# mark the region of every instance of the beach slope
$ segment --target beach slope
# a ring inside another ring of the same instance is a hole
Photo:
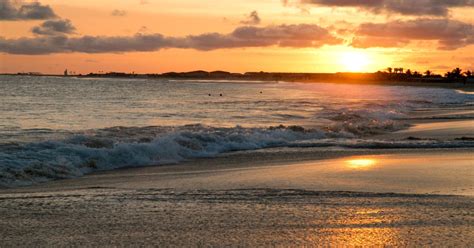
[[[185,163],[181,165],[129,169],[98,173],[76,179],[52,182],[32,187],[4,190],[0,194],[0,238],[4,246],[71,246],[131,246],[148,245],[171,246],[225,246],[230,245],[253,246],[290,246],[335,244],[348,245],[409,245],[414,246],[440,244],[451,246],[467,246],[474,241],[472,234],[473,210],[472,149],[427,151],[394,150],[377,152],[364,150],[349,152],[300,149],[285,152],[284,150],[235,154]],[[326,159],[320,160],[324,152]]]

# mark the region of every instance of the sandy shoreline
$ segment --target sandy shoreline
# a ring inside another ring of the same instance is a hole
[[[474,148],[446,149],[346,149],[336,148],[283,148],[227,154],[211,159],[200,159],[175,165],[125,169],[94,173],[80,178],[50,182],[29,187],[0,190],[0,243],[5,247],[24,246],[158,246],[162,247],[191,246],[296,246],[333,245],[356,246],[366,245],[411,246],[468,246],[474,242],[472,234],[474,219]],[[472,135],[471,119],[449,120],[418,120],[414,118],[410,129],[387,135],[383,139],[401,140],[410,137],[451,140]]]
[[[151,246],[272,246],[353,245],[405,245],[412,246],[441,244],[451,246],[466,246],[473,243],[472,233],[474,193],[472,149],[400,150],[319,151],[311,149],[251,153],[242,153],[185,163],[181,165],[128,169],[91,174],[82,178],[52,182],[32,187],[0,191],[0,239],[5,246]]]
[[[474,195],[474,171],[472,170],[474,149],[470,148],[456,149],[383,149],[379,150],[365,149],[350,150],[344,149],[302,148],[281,148],[258,151],[232,153],[209,159],[200,159],[173,165],[131,168],[93,173],[80,178],[54,181],[32,186],[0,190],[0,194],[31,193],[49,192],[93,188],[148,189],[146,188],[173,189],[185,191],[192,190],[226,190],[256,188],[298,189],[320,191],[344,191],[390,193],[445,194],[450,195]],[[452,161],[458,162],[453,166]],[[396,173],[395,178],[390,174]],[[456,173],[451,173],[455,169]]]

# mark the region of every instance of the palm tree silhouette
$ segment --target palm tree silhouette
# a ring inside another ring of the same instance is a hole
[[[460,79],[464,79],[463,72],[462,74],[462,69],[458,68],[456,68],[451,71],[452,72],[447,72],[445,75],[446,78],[452,80]]]
[[[462,77],[462,69],[458,68],[455,68],[452,72],[455,77],[455,78],[459,78]]]

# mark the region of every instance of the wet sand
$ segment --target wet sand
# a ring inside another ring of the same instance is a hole
[[[371,245],[415,246],[426,245],[467,246],[473,242],[472,227],[474,219],[473,149],[447,150],[401,150],[379,151],[364,150],[348,152],[312,149],[285,150],[235,154],[213,159],[204,159],[179,165],[120,170],[93,174],[82,178],[52,182],[32,187],[0,191],[0,239],[4,246],[137,246],[141,245],[178,246],[258,246]],[[317,160],[323,153],[327,159]],[[295,156],[288,158],[285,153]]]
[[[448,140],[453,138],[457,139],[470,138],[474,139],[474,120],[462,120],[458,121],[443,121],[423,123],[419,123],[414,126],[408,130],[400,131],[390,135],[398,136],[398,138],[413,137],[428,139],[437,139]]]
[[[374,138],[381,139],[385,139],[398,140],[410,138],[433,139],[444,140],[467,139],[474,139],[474,108],[467,106],[469,107],[458,107],[430,110],[432,109],[422,109],[415,111],[406,122],[412,126],[408,129],[377,136]]]
[[[213,159],[203,159],[175,165],[125,169],[95,173],[81,178],[49,182],[44,184],[1,191],[3,193],[35,193],[93,188],[114,188],[131,190],[144,189],[172,189],[181,191],[204,190],[227,190],[257,188],[288,189],[296,189],[318,191],[348,191],[386,193],[468,195],[474,196],[474,149],[418,149],[414,151],[406,150],[361,150],[351,151],[308,148],[306,149],[276,149],[257,152],[243,152],[221,156]],[[285,153],[292,154],[293,158],[285,159]]]
[[[257,247],[266,246],[362,246],[431,246],[468,247],[473,243],[472,229],[474,202],[473,198],[459,197],[337,192],[324,192],[297,190],[255,189],[239,190],[199,190],[180,192],[170,189],[125,190],[99,189],[84,189],[32,197],[20,196],[3,197],[0,209],[2,215],[1,234],[3,247],[36,246],[111,246],[208,247],[241,246]]]

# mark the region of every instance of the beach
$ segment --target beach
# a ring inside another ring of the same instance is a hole
[[[427,246],[441,244],[448,246],[469,246],[473,241],[472,233],[474,193],[474,148],[448,149],[370,149],[348,150],[312,148],[285,148],[260,151],[231,153],[210,159],[200,159],[175,165],[125,169],[96,173],[75,179],[56,181],[30,187],[0,191],[0,236],[5,246],[147,246],[156,245],[164,247],[183,246],[365,246]],[[410,135],[418,135],[418,125],[404,132]],[[447,122],[443,122],[447,133],[452,133]]]
[[[71,245],[90,246],[197,246],[254,246],[375,245],[414,246],[440,244],[451,246],[467,246],[473,242],[472,231],[474,193],[472,149],[412,151],[404,150],[375,152],[371,151],[343,152],[324,152],[329,159],[321,159],[317,151],[278,151],[261,154],[238,154],[185,163],[181,165],[127,169],[93,174],[77,179],[57,181],[31,187],[3,191],[0,195],[1,229],[2,244],[8,246],[67,246]]]
[[[472,198],[445,196],[405,195],[338,192],[320,192],[297,190],[281,190],[263,189],[179,192],[171,190],[136,190],[85,189],[26,199],[10,197],[9,204],[3,204],[2,208],[11,207],[2,224],[2,246],[9,246],[145,246],[173,247],[178,246],[318,246],[330,245],[351,246],[382,246],[386,245],[401,246],[413,246],[442,244],[449,246],[469,246],[472,242]]]
[[[0,144],[0,161],[7,165],[0,168],[0,239],[3,246],[87,246],[158,246],[162,247],[215,246],[437,246],[469,246],[474,240],[472,233],[474,193],[474,161],[472,96],[449,89],[366,86],[365,90],[350,92],[353,86],[322,84],[315,86],[285,84],[251,85],[226,85],[185,83],[179,85],[163,83],[162,88],[174,87],[188,94],[190,87],[203,93],[215,86],[237,94],[216,99],[193,96],[184,103],[164,113],[143,103],[143,93],[117,115],[116,91],[109,100],[101,96],[100,104],[107,107],[86,109],[75,119],[86,118],[95,111],[110,122],[105,128],[94,122],[92,128],[80,126],[78,121],[55,114],[35,117],[35,122],[22,121],[30,129],[0,128],[0,133],[6,142]],[[146,118],[166,120],[175,126],[146,126]],[[95,96],[66,89],[75,97],[86,96],[91,98],[83,101],[91,106],[97,105]],[[171,106],[175,98],[157,100],[151,93],[149,103]],[[203,115],[211,116],[206,124],[184,125]],[[145,81],[137,81],[135,87],[149,90],[157,86]],[[267,95],[248,96],[248,92],[262,89]],[[52,96],[51,100],[67,109],[70,105]],[[278,99],[282,89],[292,93],[287,99]],[[70,126],[79,125],[77,130],[61,130],[57,125]],[[242,119],[251,127],[233,125]],[[248,109],[247,113],[238,116],[240,109]],[[31,111],[42,111],[33,103]],[[326,100],[324,92],[335,94]],[[273,124],[284,120],[287,126]],[[115,82],[118,88],[128,86]]]

